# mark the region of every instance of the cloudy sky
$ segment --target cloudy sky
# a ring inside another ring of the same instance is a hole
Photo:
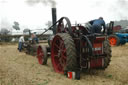
[[[64,16],[68,17],[73,25],[75,22],[80,23],[84,23],[90,20],[95,19],[101,16],[104,17],[105,21],[108,22],[112,20],[119,20],[123,19],[123,20],[127,19],[128,21],[128,10],[127,12],[128,6],[128,0],[54,0],[56,1],[52,0],[0,0],[0,28],[6,27],[7,28],[11,29],[14,21],[16,21],[20,23],[21,30],[22,29],[27,28],[34,29],[38,29],[46,27],[45,24],[49,21],[51,21],[51,7],[56,7],[57,9],[57,19],[58,19],[63,16]]]

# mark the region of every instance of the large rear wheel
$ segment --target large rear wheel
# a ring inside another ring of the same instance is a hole
[[[111,56],[113,56],[111,54],[112,50],[111,52],[111,47],[108,40],[105,40],[103,44],[104,48],[103,46],[105,56],[104,61],[104,65],[103,69],[107,68],[111,60]]]
[[[51,58],[54,70],[59,73],[62,73],[63,74],[67,72],[68,71],[75,71],[77,68],[76,52],[76,50],[75,46],[74,41],[71,36],[67,33],[59,33],[57,34],[56,34],[52,42],[51,54]]]

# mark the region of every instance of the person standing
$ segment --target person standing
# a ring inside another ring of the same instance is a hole
[[[20,37],[19,40],[18,48],[19,52],[21,52],[23,45],[24,41],[25,43],[24,36],[24,35]]]

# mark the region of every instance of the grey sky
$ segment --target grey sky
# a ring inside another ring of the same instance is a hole
[[[128,10],[127,12],[128,6],[128,0],[54,0],[56,1],[50,0],[36,0],[36,2],[36,3],[27,3],[31,1],[33,1],[34,2],[35,0],[0,0],[0,27],[6,27],[10,29],[11,29],[14,21],[18,21],[20,23],[21,29],[27,28],[34,29],[40,28],[44,28],[46,23],[50,20],[51,20],[51,7],[56,5],[57,9],[57,17],[58,19],[63,16],[68,16],[71,21],[72,25],[73,24],[77,21],[79,23],[84,23],[90,20],[97,18],[101,16],[104,17],[105,21],[108,22],[112,20],[116,20],[127,19],[128,21]],[[52,4],[50,3],[54,3],[54,5]]]

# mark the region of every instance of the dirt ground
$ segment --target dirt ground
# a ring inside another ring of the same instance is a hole
[[[128,85],[128,44],[125,45],[116,47],[112,47],[112,59],[109,67],[105,70],[96,70],[94,71],[81,73],[81,79],[79,80],[71,80],[69,79],[65,76],[61,74],[55,73],[52,67],[51,60],[49,57],[48,61],[48,65],[44,66],[38,64],[37,59],[36,57],[28,55],[22,52],[18,52],[17,47],[17,45],[0,45],[0,85]]]

